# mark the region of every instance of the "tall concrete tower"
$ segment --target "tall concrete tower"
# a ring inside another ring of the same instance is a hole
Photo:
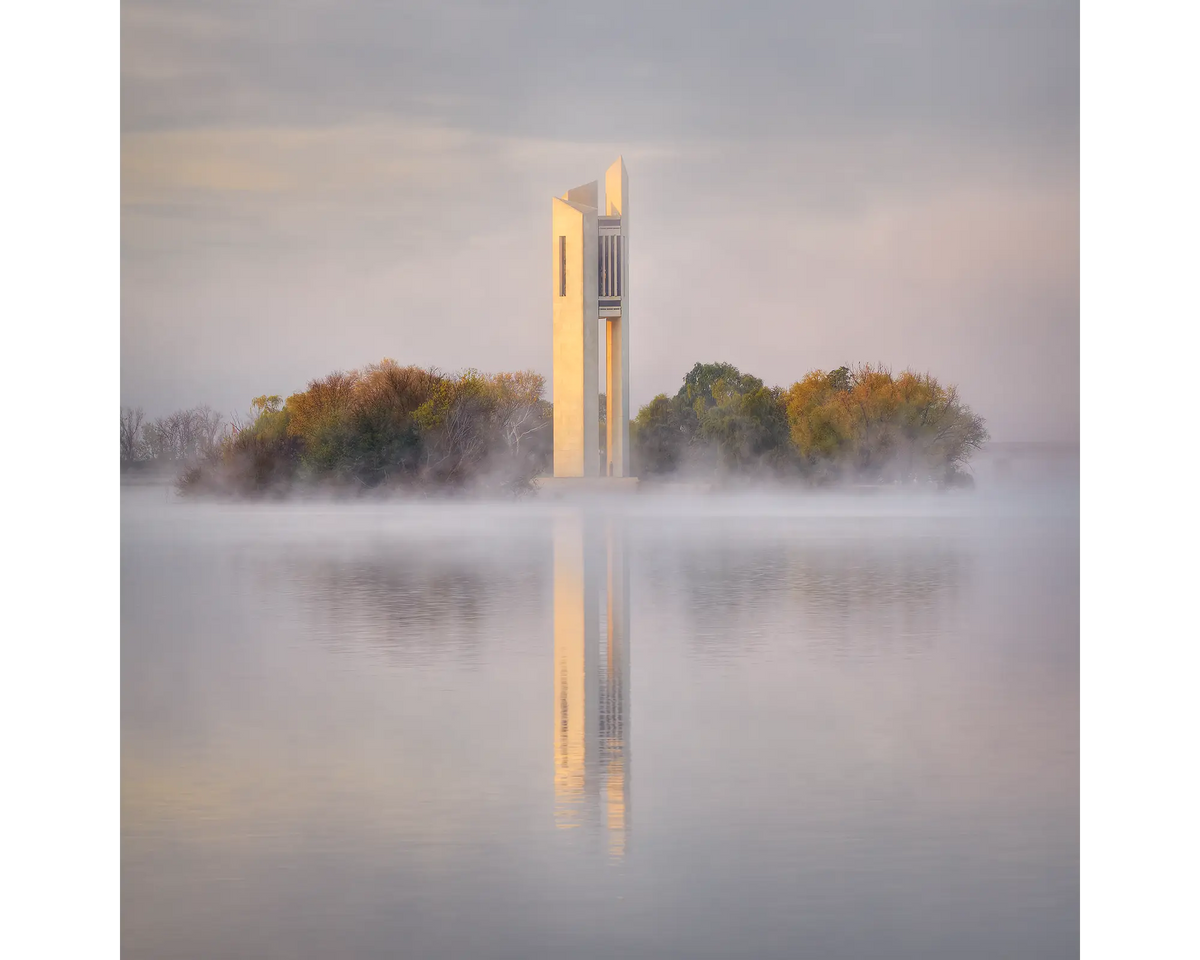
[[[621,157],[606,170],[604,211],[601,215],[597,181],[574,188],[552,202],[554,477],[630,477],[629,438],[628,175]],[[607,462],[602,470],[599,462],[598,409],[599,320],[606,321]]]

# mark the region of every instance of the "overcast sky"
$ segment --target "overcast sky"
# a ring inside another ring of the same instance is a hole
[[[155,416],[196,402],[239,413],[260,393],[294,393],[315,377],[383,358],[439,367],[551,371],[551,197],[595,178],[621,153],[630,176],[631,397],[635,409],[659,392],[673,393],[694,361],[727,360],[773,384],[788,385],[809,370],[868,360],[929,372],[957,384],[998,440],[1077,440],[1079,419],[1078,5],[1047,0],[825,0],[821,2],[381,2],[377,0],[165,0],[122,3],[122,400]]]

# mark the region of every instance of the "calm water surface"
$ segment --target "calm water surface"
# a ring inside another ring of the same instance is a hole
[[[563,505],[197,504],[179,502],[162,489],[126,489],[122,501],[122,927],[125,958],[466,958],[610,957],[1064,958],[1078,954],[1078,488],[954,496],[817,496],[786,498],[632,498],[584,510]]]

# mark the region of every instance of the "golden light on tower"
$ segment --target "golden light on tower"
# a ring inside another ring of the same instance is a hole
[[[604,212],[600,212],[598,180],[576,187],[552,201],[553,385],[554,425],[554,477],[630,477],[629,434],[629,232],[628,175],[621,157],[606,170]],[[599,418],[598,397],[599,321],[605,321],[607,421],[607,462],[601,470],[596,434]]]

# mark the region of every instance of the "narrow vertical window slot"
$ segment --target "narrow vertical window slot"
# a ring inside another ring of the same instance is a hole
[[[602,236],[601,240],[602,258],[603,264],[601,278],[601,287],[602,295],[607,296],[609,287],[609,280],[611,265],[609,240],[609,236]]]
[[[608,264],[606,274],[606,287],[608,296],[612,295],[614,276],[613,249],[613,238],[610,236],[606,238],[608,242],[607,249]]]
[[[566,296],[566,236],[559,235],[558,242],[559,290],[558,294],[561,298]]]

